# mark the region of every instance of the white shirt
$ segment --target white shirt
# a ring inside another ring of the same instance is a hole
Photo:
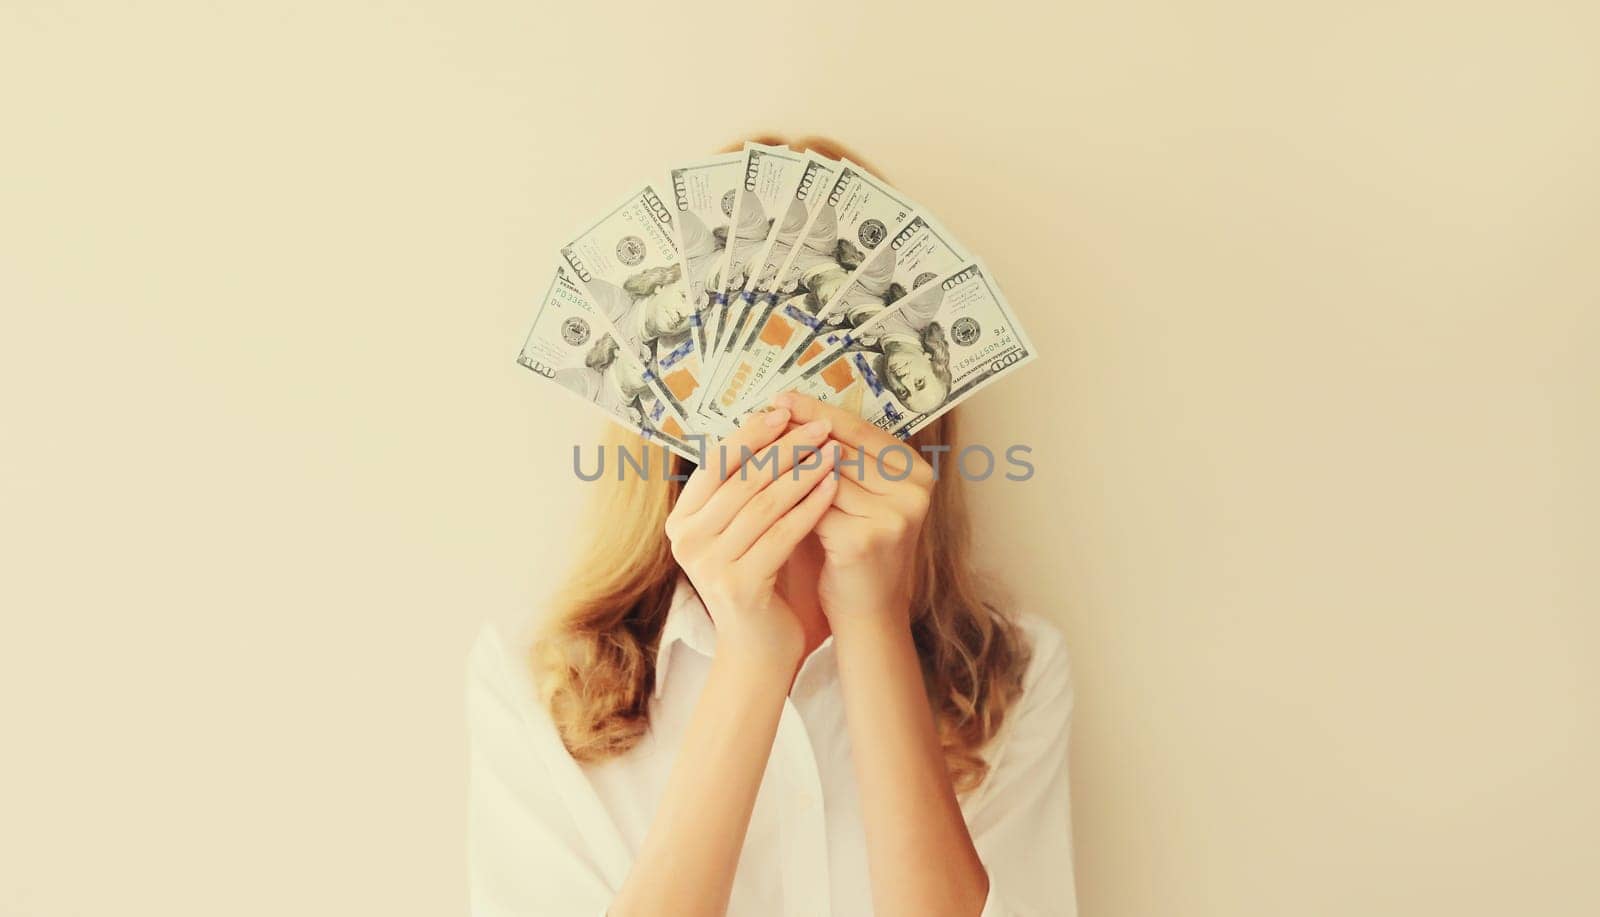
[[[471,745],[469,848],[472,914],[478,917],[541,915],[602,915],[625,879],[651,822],[695,704],[706,682],[715,645],[715,626],[692,588],[682,581],[674,597],[660,640],[648,732],[630,752],[596,765],[581,765],[568,755],[533,684],[527,639],[509,638],[495,625],[486,626],[472,651],[469,666],[468,711]],[[742,851],[727,913],[732,917],[853,917],[872,914],[865,836],[831,637],[802,663],[784,707]],[[991,882],[983,917],[1074,917],[1076,910],[1072,864],[1067,746],[1073,698],[1064,643],[1057,632],[1036,618],[1022,618],[1023,631],[1033,646],[1022,697],[985,753],[992,769],[982,785],[961,799],[965,819]]]

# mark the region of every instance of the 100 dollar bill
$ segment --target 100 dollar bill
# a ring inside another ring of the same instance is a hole
[[[849,332],[799,374],[774,386],[773,394],[792,390],[837,406],[866,419],[898,438],[908,437],[994,381],[1032,360],[1037,353],[983,263],[972,260],[947,276],[931,281],[860,327]]]
[[[845,159],[823,200],[812,210],[798,240],[777,269],[765,300],[774,302],[813,291],[830,298],[878,247],[897,234],[918,208],[907,197]],[[710,385],[703,394],[695,416],[713,421],[735,416],[734,408],[743,397],[753,366],[741,353],[731,350],[720,357]],[[741,328],[735,327],[729,333],[739,339]],[[745,315],[762,307],[752,306]]]
[[[805,156],[785,146],[767,145],[747,140],[743,150],[743,180],[738,189],[732,226],[728,239],[728,254],[713,285],[712,333],[708,343],[709,361],[713,368],[706,378],[714,374],[714,367],[729,342],[731,329],[742,306],[740,297],[768,244],[782,206],[792,194],[793,183],[798,182]]]
[[[825,195],[843,164],[808,149],[800,173],[790,187],[786,206],[774,225],[762,253],[751,262],[752,269],[736,305],[737,320],[732,324],[739,339],[747,339],[751,318],[769,302],[767,295],[775,290],[781,266],[785,263],[812,215],[825,199]],[[711,370],[701,389],[702,397],[714,388],[712,380],[724,375],[721,362]],[[733,340],[722,356],[729,361],[741,359],[741,340]],[[723,417],[721,413],[709,412],[705,416]]]
[[[701,365],[705,367],[710,345],[705,321],[713,315],[714,293],[707,289],[708,282],[719,279],[726,259],[738,191],[743,178],[744,153],[736,152],[716,156],[669,170],[669,184],[672,190],[680,262],[682,266],[685,295],[690,306],[690,330]],[[691,394],[683,400],[690,405],[699,399]]]
[[[777,282],[777,274],[815,210],[823,201],[843,164],[808,149],[804,154],[797,173],[786,175],[781,194],[775,205],[781,212],[760,254],[751,263],[751,269],[741,296],[749,302],[774,289]]]
[[[691,310],[684,289],[684,272],[676,244],[671,210],[654,187],[646,186],[631,195],[560,250],[565,266],[616,333],[620,345],[631,354],[638,354],[645,371],[645,380],[687,426],[685,402],[700,387],[700,364],[690,327]]]
[[[905,296],[933,280],[949,274],[968,261],[969,254],[946,229],[927,216],[913,216],[888,244],[880,247],[842,284],[768,303],[752,324],[747,336],[738,349],[741,360],[748,364],[743,397],[733,410],[737,413],[760,401],[773,383],[810,363],[850,328],[861,326]]]
[[[683,427],[645,381],[645,369],[635,356],[621,349],[607,322],[563,268],[557,267],[517,359],[518,363],[606,413],[610,418],[652,442],[660,443],[692,461],[696,460]]]

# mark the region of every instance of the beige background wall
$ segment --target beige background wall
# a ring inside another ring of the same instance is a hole
[[[1591,3],[1106,3],[816,6],[470,2],[79,3],[8,0],[0,7],[0,557],[0,914],[460,914],[463,910],[462,655],[483,619],[531,609],[558,575],[582,489],[568,474],[570,444],[596,423],[511,362],[562,233],[652,169],[759,128],[828,132],[859,146],[990,260],[1045,356],[969,405],[974,437],[1034,446],[1038,478],[979,490],[984,553],[1025,605],[1057,619],[1074,646],[1080,697],[1074,757],[1081,898],[1087,915],[1579,915],[1600,913],[1600,684],[1597,399],[1600,388],[1600,17]]]

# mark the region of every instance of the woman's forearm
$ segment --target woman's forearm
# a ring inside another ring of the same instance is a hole
[[[737,653],[724,651],[713,658],[710,675],[693,713],[660,804],[637,859],[609,912],[613,915],[659,915],[670,905],[671,913],[697,917],[725,913],[747,827],[772,746],[792,671]]]
[[[973,845],[947,771],[911,633],[902,616],[863,616],[835,623],[834,631],[844,700],[866,830],[869,865],[875,913],[882,915],[953,915],[978,917],[988,891],[988,877]]]

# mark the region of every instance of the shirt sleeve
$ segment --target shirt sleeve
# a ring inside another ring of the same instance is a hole
[[[521,917],[546,914],[603,915],[612,897],[580,820],[561,797],[562,775],[553,774],[545,744],[554,739],[551,724],[531,722],[540,709],[532,693],[532,678],[516,678],[496,633],[487,628],[474,647],[469,660],[467,705],[470,750],[468,824],[470,913],[475,917]]]
[[[1068,658],[1062,638],[1052,627],[1032,625],[1034,647],[1023,695],[1007,736],[967,819],[976,849],[989,875],[990,889],[981,917],[1073,917],[1077,914],[1070,821],[1070,789],[1068,769],[1069,732],[1074,699]]]

